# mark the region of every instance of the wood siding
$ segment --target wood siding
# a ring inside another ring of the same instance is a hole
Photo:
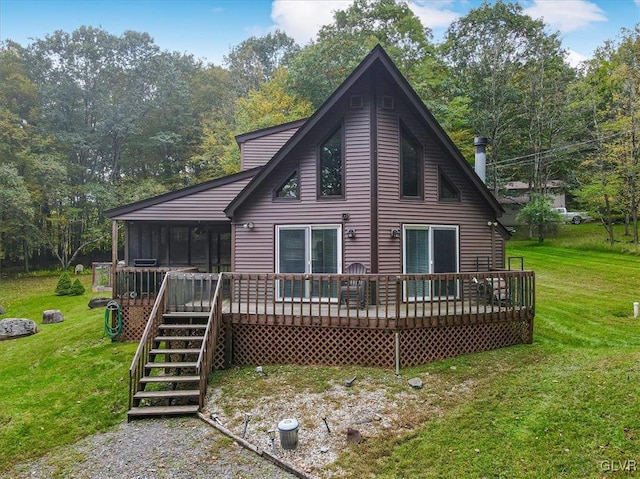
[[[459,227],[459,271],[476,271],[476,258],[492,256],[492,236],[488,221],[494,219],[492,211],[472,186],[464,173],[448,159],[436,142],[432,134],[422,126],[390,88],[382,84],[378,91],[378,177],[379,273],[401,273],[403,264],[402,251],[403,239],[391,238],[390,229],[401,229],[404,224],[450,225]],[[400,199],[399,133],[400,118],[405,126],[420,143],[423,149],[424,199]],[[461,192],[461,201],[438,201],[439,168]],[[492,267],[502,267],[504,239],[496,232],[494,236],[496,264]],[[385,109],[382,104],[382,96],[394,96],[394,109]]]
[[[242,171],[265,165],[295,133],[299,127],[292,127],[292,128],[267,135],[257,138],[245,141],[240,145],[241,155],[241,167]]]
[[[317,129],[310,134],[280,165],[278,171],[256,191],[250,207],[237,211],[232,227],[235,235],[233,244],[234,272],[275,272],[275,225],[296,225],[323,224],[342,225],[343,268],[354,261],[370,266],[370,166],[369,105],[366,99],[362,108],[350,110],[347,98],[339,102]],[[345,134],[345,198],[317,200],[317,151],[320,144],[340,124],[344,124]],[[297,168],[299,177],[300,200],[273,199],[273,191]],[[356,229],[356,238],[346,238],[347,229]],[[254,229],[246,229],[241,226],[249,221],[254,224]],[[348,213],[349,219],[343,222],[342,213]]]
[[[163,221],[221,221],[226,222],[230,221],[223,212],[228,203],[247,185],[251,177],[243,179],[189,195],[160,203],[119,216],[113,219],[122,220]]]

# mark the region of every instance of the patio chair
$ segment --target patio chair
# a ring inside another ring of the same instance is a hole
[[[366,305],[365,296],[366,298],[366,282],[361,279],[351,279],[345,284],[341,284],[339,296],[339,305],[346,304],[348,308],[353,304],[357,304],[359,308],[364,308]],[[367,274],[368,270],[364,264],[357,262],[355,262],[346,267],[343,274],[350,275],[360,275]]]
[[[473,281],[476,285],[478,296],[484,300],[486,304],[497,305],[504,305],[508,303],[510,298],[508,283],[504,278],[498,277],[493,277],[485,278],[479,281],[478,279],[474,277]]]

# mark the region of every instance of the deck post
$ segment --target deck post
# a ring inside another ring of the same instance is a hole
[[[225,327],[224,334],[224,368],[228,368],[232,363],[232,355],[233,333],[233,326],[232,322],[231,315],[226,315],[224,318],[224,323]]]
[[[112,256],[111,273],[112,281],[111,279],[112,289],[112,297],[115,298],[117,294],[117,277],[118,251],[118,229],[117,220],[112,220]]]
[[[395,358],[396,376],[400,376],[400,345],[399,332],[395,332]]]

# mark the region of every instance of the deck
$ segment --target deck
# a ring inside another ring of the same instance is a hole
[[[169,272],[163,311],[188,312],[208,312],[214,300],[214,291],[218,291],[220,327],[214,364],[219,367],[235,364],[351,364],[385,367],[418,365],[438,359],[532,341],[535,310],[535,277],[532,271],[501,271],[421,275],[300,275],[223,273],[214,275],[201,273]],[[143,329],[154,301],[152,292],[120,297],[126,323],[139,325],[129,329],[134,333]],[[154,284],[153,280],[136,284]]]

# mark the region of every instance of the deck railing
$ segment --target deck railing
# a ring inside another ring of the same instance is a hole
[[[200,390],[199,403],[201,410],[204,406],[204,402],[207,390],[208,378],[212,370],[213,362],[213,357],[217,347],[217,340],[219,336],[222,318],[222,301],[221,297],[222,287],[222,282],[218,281],[215,286],[215,290],[211,302],[211,307],[205,332],[197,362],[196,371],[200,378],[199,383]]]
[[[166,274],[170,272],[193,272],[198,271],[194,268],[188,267],[177,268],[173,267],[117,267],[115,274],[115,284],[114,297],[119,299],[122,304],[128,305],[153,304],[159,293],[160,287]]]
[[[405,275],[368,274],[364,275],[260,274],[222,273],[229,297],[228,307],[234,321],[262,324],[336,326],[395,329],[449,325],[455,322],[524,320],[533,318],[535,311],[535,277],[532,271],[498,270],[487,272]]]
[[[151,350],[154,346],[154,340],[158,333],[159,327],[163,320],[163,315],[166,309],[166,304],[167,278],[165,277],[160,286],[158,292],[155,302],[130,367],[129,396],[129,409],[133,408],[134,396],[137,391],[140,381],[144,374],[145,366],[149,359]]]

